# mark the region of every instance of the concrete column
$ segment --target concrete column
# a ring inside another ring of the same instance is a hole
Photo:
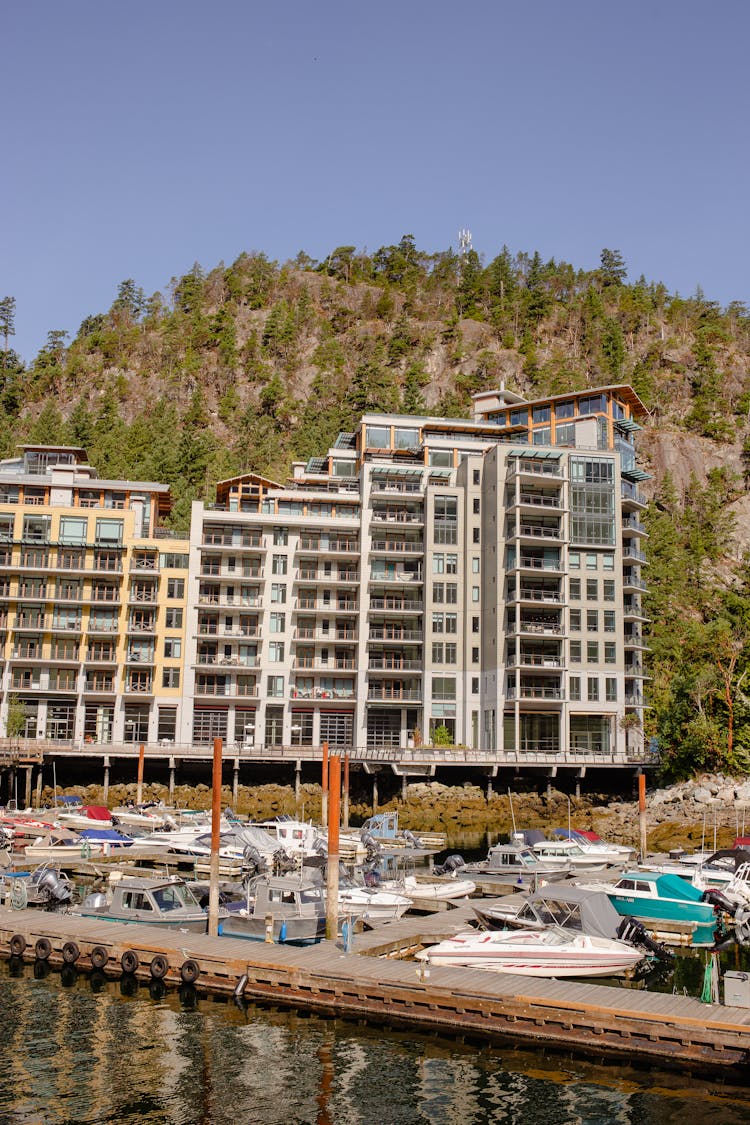
[[[25,796],[25,807],[29,808],[31,805],[32,777],[32,766],[26,766],[26,773]]]
[[[239,777],[239,759],[235,757],[233,765],[233,772],[232,795],[233,805],[236,812],[236,807],[238,799]]]
[[[402,774],[401,783],[401,799],[405,804],[407,793],[407,779],[406,774]]]
[[[373,772],[373,794],[372,801],[373,809],[372,807],[373,815],[378,812],[378,777],[377,772]]]
[[[41,799],[43,780],[43,767],[40,766],[37,774],[35,804],[37,808],[41,808]]]
[[[104,756],[103,765],[104,765],[103,772],[103,799],[106,805],[108,799],[110,780],[110,760],[109,756]]]
[[[487,779],[486,798],[488,804],[491,800],[493,795],[492,779],[492,775],[490,774]]]
[[[295,807],[299,808],[301,797],[301,762],[298,758],[295,763],[294,776]]]
[[[576,778],[575,787],[575,795],[578,800],[581,794],[580,789],[580,778]]]
[[[175,787],[175,765],[176,761],[174,757],[169,757],[169,771],[168,794],[171,803],[173,799]]]

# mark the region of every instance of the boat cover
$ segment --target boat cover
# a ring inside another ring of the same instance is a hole
[[[550,884],[525,896],[542,921],[548,920],[569,930],[574,929],[590,935],[611,938],[617,938],[617,931],[623,920],[604,892],[577,886],[562,886],[558,884]]]

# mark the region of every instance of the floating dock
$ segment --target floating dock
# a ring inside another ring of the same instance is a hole
[[[469,906],[432,917],[409,917],[356,936],[351,952],[330,940],[305,948],[169,930],[163,927],[121,924],[29,909],[20,912],[0,907],[0,955],[100,971],[113,978],[129,974],[143,980],[193,984],[200,990],[368,1022],[483,1040],[512,1039],[521,1043],[644,1061],[660,1065],[729,1072],[741,1080],[750,1081],[750,1009],[703,1003],[693,998],[581,982],[540,979],[468,969],[437,968],[404,959],[409,953],[464,929],[473,914]]]

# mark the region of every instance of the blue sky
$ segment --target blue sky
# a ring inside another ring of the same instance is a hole
[[[621,250],[633,279],[642,273],[687,296],[699,286],[716,301],[750,300],[748,280],[748,66],[750,7],[744,0],[629,0],[618,4],[604,0],[474,0],[462,5],[442,0],[382,0],[378,3],[233,0],[132,0],[128,4],[93,0],[4,0],[0,92],[4,107],[0,294],[17,297],[15,348],[28,362],[54,329],[75,334],[83,317],[108,309],[122,280],[131,277],[150,295],[198,261],[207,269],[254,249],[282,262],[303,249],[317,259],[341,243],[373,250],[410,232],[427,252],[457,245],[459,228],[470,228],[475,248],[489,261],[504,245],[592,268],[604,246]]]

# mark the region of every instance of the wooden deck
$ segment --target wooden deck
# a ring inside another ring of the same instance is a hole
[[[122,955],[133,950],[139,959],[135,975],[148,981],[160,955],[168,961],[167,983],[181,983],[181,969],[191,960],[200,968],[197,988],[243,998],[426,1032],[457,1034],[481,1041],[505,1038],[605,1056],[639,1057],[652,1063],[729,1071],[744,1081],[750,1080],[750,1010],[702,1003],[691,998],[575,982],[538,979],[482,971],[431,967],[401,959],[405,951],[465,929],[472,908],[467,906],[431,917],[410,917],[355,937],[352,951],[346,952],[341,943],[325,942],[305,948],[182,932],[147,926],[129,926],[61,914],[0,908],[0,955],[10,957],[12,937],[25,946],[22,957],[33,961],[37,940],[46,939],[51,945],[50,964],[62,966],[65,943],[70,958],[78,950],[77,968],[91,970],[91,950],[100,945],[109,957],[103,971],[114,978],[123,975]]]

